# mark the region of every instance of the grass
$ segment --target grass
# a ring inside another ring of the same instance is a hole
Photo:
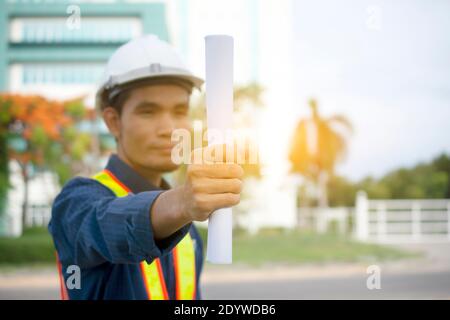
[[[25,230],[23,235],[18,238],[0,238],[0,265],[4,266],[7,265],[26,265],[55,264],[55,251],[52,239],[46,228],[31,228]]]
[[[252,236],[236,229],[233,239],[233,262],[251,265],[258,265],[275,262],[292,264],[305,263],[344,262],[378,261],[411,257],[411,254],[389,247],[372,244],[359,243],[338,235],[332,234],[318,235],[312,232],[299,231],[265,230],[256,235]],[[4,267],[10,265],[29,265],[55,264],[55,251],[51,237],[45,228],[33,228],[25,231],[22,237],[14,239],[10,238],[0,238],[0,265]],[[206,229],[198,228],[205,244],[207,233]]]
[[[239,233],[235,232],[233,238],[233,262],[251,265],[259,265],[267,263],[285,263],[289,264],[310,263],[341,262],[367,262],[391,260],[418,256],[395,248],[379,245],[356,242],[346,237],[335,234],[331,234],[319,235],[310,231],[263,230],[258,234],[253,236],[241,232]],[[206,237],[206,230],[201,230],[202,238]]]

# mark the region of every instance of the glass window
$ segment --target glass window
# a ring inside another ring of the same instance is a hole
[[[103,64],[84,63],[86,64],[75,63],[71,64],[67,63],[68,64],[24,64],[22,70],[22,82],[26,84],[91,84],[98,83],[102,74],[104,68]]]
[[[11,26],[10,30],[15,30],[10,32],[10,41],[14,43],[68,43],[72,42],[76,43],[115,42],[126,42],[133,38],[142,35],[142,24],[139,18],[133,17],[82,17],[80,23],[80,29],[70,29],[66,24],[66,18],[45,17],[47,18],[15,18],[10,21]]]

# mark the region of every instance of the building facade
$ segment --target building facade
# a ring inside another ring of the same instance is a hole
[[[241,206],[244,214],[238,223],[256,230],[263,227],[294,227],[296,218],[295,187],[288,178],[287,147],[293,118],[289,113],[294,108],[293,71],[292,0],[246,0],[209,1],[205,0],[168,0],[164,1],[132,0],[7,0],[0,2],[0,90],[28,94],[38,94],[57,99],[64,99],[87,95],[86,104],[93,106],[95,91],[105,63],[112,52],[119,46],[134,37],[150,33],[174,44],[196,74],[204,76],[204,36],[210,34],[228,34],[234,37],[234,76],[237,86],[257,82],[265,88],[263,97],[264,109],[252,116],[258,130],[261,157],[264,163],[262,180],[247,183],[249,198]],[[30,188],[30,204],[52,203],[52,191],[45,199],[40,192],[45,181],[34,180]],[[22,193],[19,186],[11,191],[10,203],[19,203]]]
[[[161,39],[168,40],[168,30],[166,20],[166,6],[164,1],[93,0],[89,1],[47,0],[5,0],[0,3],[0,90],[28,94],[37,93],[51,98],[64,99],[80,95],[92,94],[101,76],[104,65],[110,55],[117,47],[131,39],[145,33],[157,34]]]
[[[110,0],[1,0],[0,5],[0,92],[9,92],[23,94],[39,94],[51,99],[63,100],[83,96],[87,105],[93,108],[95,92],[102,74],[105,63],[115,49],[132,38],[149,33],[155,34],[163,40],[169,40],[166,18],[166,3],[162,1]],[[50,216],[50,205],[59,189],[55,175],[50,172],[39,172],[29,181],[28,198],[29,225],[46,225]],[[19,236],[22,231],[21,214],[25,187],[21,178],[20,170],[15,163],[10,163],[10,181],[11,187],[8,192],[6,214],[0,217],[0,234]]]

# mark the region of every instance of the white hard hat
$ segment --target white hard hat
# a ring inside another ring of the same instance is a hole
[[[108,102],[105,98],[105,93],[111,92],[115,89],[138,80],[164,78],[169,78],[178,79],[192,84],[192,87],[200,88],[204,81],[200,78],[193,75],[187,68],[179,55],[174,48],[154,35],[146,35],[139,38],[134,39],[123,45],[116,50],[109,59],[103,77],[101,84],[96,95],[96,106],[101,109]]]

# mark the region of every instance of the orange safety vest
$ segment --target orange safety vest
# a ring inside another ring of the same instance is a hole
[[[195,299],[196,293],[195,251],[193,240],[188,232],[187,235],[176,245],[172,251],[174,264],[176,291],[176,300],[191,300]],[[149,264],[145,261],[140,263],[140,268],[149,300],[168,300],[169,298],[160,260],[158,257]],[[108,170],[106,169],[91,177],[108,188],[118,197],[124,197],[131,191],[122,183]],[[67,299],[68,295],[66,291],[59,261],[58,262],[61,284],[61,293],[62,299]]]

